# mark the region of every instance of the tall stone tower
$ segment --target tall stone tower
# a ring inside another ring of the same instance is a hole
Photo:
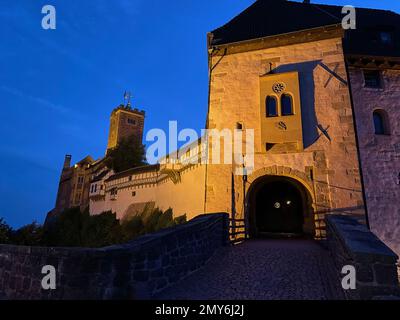
[[[108,140],[107,151],[116,147],[121,140],[130,136],[134,135],[138,140],[138,141],[142,141],[143,137],[143,133],[145,113],[143,110],[133,109],[131,108],[129,102],[126,106],[122,104],[113,110],[110,117],[110,128]]]

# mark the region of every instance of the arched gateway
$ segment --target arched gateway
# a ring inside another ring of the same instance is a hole
[[[289,236],[308,235],[313,236],[315,232],[314,213],[312,205],[313,201],[310,193],[304,185],[299,181],[293,178],[287,176],[271,175],[265,175],[258,178],[252,182],[248,191],[247,204],[247,209],[250,237],[271,236]]]

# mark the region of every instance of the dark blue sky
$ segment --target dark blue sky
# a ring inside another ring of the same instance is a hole
[[[124,90],[132,90],[134,97],[134,106],[145,109],[147,114],[145,130],[153,128],[167,128],[169,120],[177,120],[180,128],[192,128],[199,130],[204,126],[207,106],[207,66],[206,33],[225,23],[253,2],[252,0],[87,0],[0,0],[0,108],[1,112],[0,139],[0,216],[13,226],[18,227],[34,220],[42,223],[46,214],[54,205],[60,171],[65,153],[73,154],[73,161],[78,161],[89,153],[96,158],[102,157],[106,148],[110,111],[123,100]],[[369,1],[311,0],[316,3],[360,6],[387,9],[400,12],[400,2],[392,0]],[[41,7],[47,4],[55,5],[57,12],[57,29],[53,31],[41,29]]]

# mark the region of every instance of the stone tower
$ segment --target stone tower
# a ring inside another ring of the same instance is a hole
[[[110,128],[108,140],[107,151],[116,147],[121,140],[128,137],[133,135],[140,141],[142,141],[144,124],[145,112],[142,110],[132,109],[128,103],[126,106],[122,105],[119,106],[112,111],[110,118]]]

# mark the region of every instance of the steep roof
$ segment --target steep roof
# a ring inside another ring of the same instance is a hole
[[[91,183],[100,181],[111,171],[109,170],[105,170],[103,171],[92,179],[91,182]]]
[[[76,165],[85,165],[90,164],[94,162],[94,159],[89,155],[87,156],[78,162]]]
[[[326,5],[280,0],[259,0],[226,24],[212,32],[212,38],[210,46],[214,46],[295,32],[316,28],[340,24],[344,16],[342,12],[342,6]],[[400,15],[390,11],[361,8],[357,8],[356,12],[357,18],[357,29],[348,31],[344,43],[346,53],[392,56],[400,56]],[[390,46],[381,44],[374,33],[378,31],[386,31],[393,32],[394,39],[394,45]]]

